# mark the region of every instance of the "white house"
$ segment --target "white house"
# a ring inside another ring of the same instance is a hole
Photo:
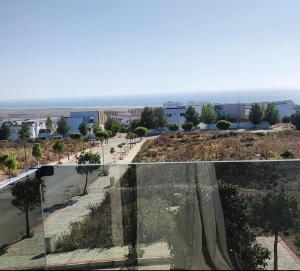
[[[26,120],[23,122],[25,122],[29,125],[30,133],[30,137],[33,138],[38,138],[39,134],[39,132],[41,129],[45,129],[45,121],[37,120]],[[19,133],[23,121],[15,121],[13,122],[9,122],[8,124],[10,128],[10,135],[9,139],[14,140],[18,139],[19,137]]]

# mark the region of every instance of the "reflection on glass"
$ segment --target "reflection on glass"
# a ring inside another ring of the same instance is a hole
[[[3,214],[0,219],[1,241],[0,269],[7,269],[21,263],[26,267],[43,266],[41,262],[46,251],[47,269],[73,268],[88,269],[144,267],[150,269],[270,269],[300,269],[299,196],[299,161],[284,161],[268,162],[220,162],[164,163],[101,166],[84,164],[79,175],[79,165],[54,167],[54,175],[45,177],[29,176],[11,186],[2,189],[0,193],[0,201]],[[41,204],[43,211],[43,220],[41,216]]]

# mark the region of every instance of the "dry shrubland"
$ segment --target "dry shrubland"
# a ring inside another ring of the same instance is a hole
[[[284,131],[260,132],[235,132],[205,131],[183,132],[164,134],[155,139],[146,143],[145,144],[135,159],[136,162],[169,162],[173,161],[218,160],[259,160],[282,159],[281,155],[284,151],[289,149],[293,151],[294,158],[300,158],[300,132],[293,130],[282,130]]]

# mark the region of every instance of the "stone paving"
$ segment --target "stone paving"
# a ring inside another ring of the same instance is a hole
[[[278,244],[278,269],[281,270],[300,270],[300,260],[289,248],[284,242],[283,240],[280,240]],[[261,237],[257,237],[257,241],[261,244],[266,248],[268,248],[271,252],[271,256],[270,260],[266,261],[268,262],[267,270],[273,270],[274,255],[273,252],[274,237],[270,237],[260,236]]]

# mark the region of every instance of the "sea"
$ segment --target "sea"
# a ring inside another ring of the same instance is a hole
[[[265,101],[270,101],[291,100],[300,105],[300,90],[275,89],[277,90],[270,90],[226,91],[210,91],[188,92],[161,94],[130,95],[110,96],[84,97],[76,98],[60,98],[38,99],[16,100],[0,100],[0,109],[7,109],[50,108],[79,108],[96,107],[94,108],[105,107],[132,107],[157,106],[161,105],[165,102],[171,101],[188,102],[192,101],[197,102],[226,103],[249,103]]]

